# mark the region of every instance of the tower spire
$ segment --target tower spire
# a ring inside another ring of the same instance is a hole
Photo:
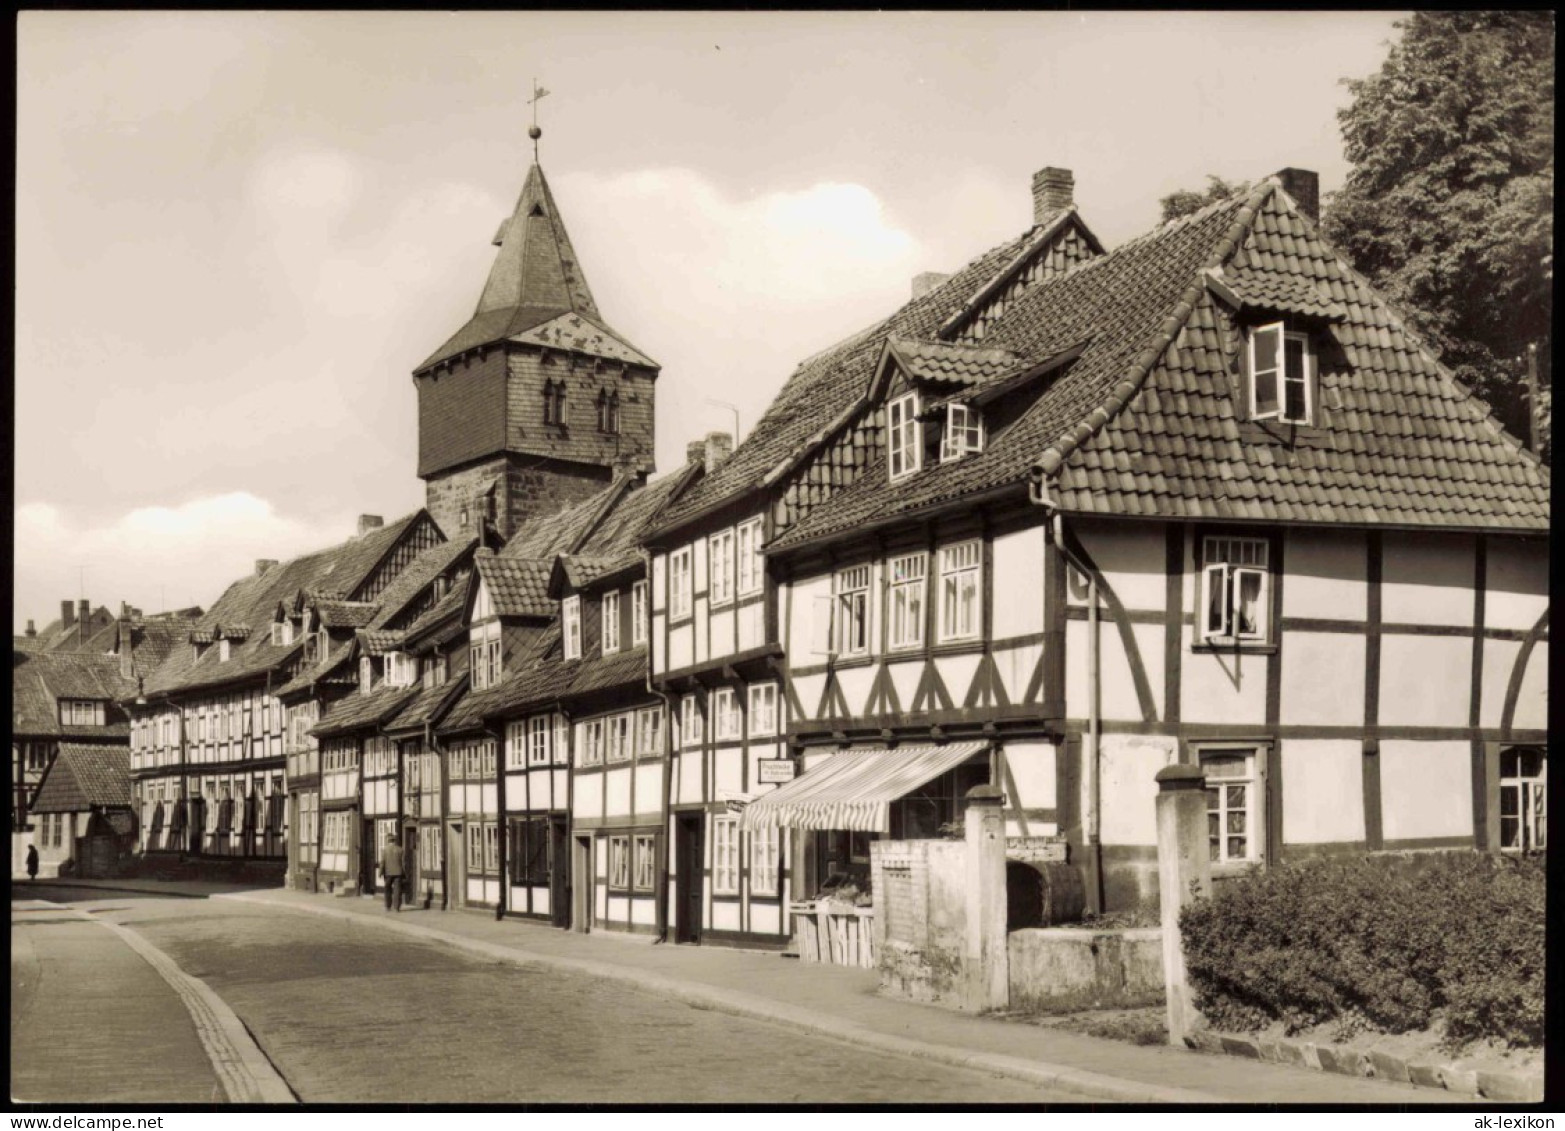
[[[532,81],[534,93],[529,102],[532,108],[532,120],[528,132],[528,137],[532,140],[534,153],[534,164],[538,164],[538,143],[542,132],[537,122],[537,103],[550,92],[538,84],[535,77]]]

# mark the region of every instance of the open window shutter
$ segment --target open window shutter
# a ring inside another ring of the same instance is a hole
[[[817,655],[832,655],[832,621],[835,598],[828,594],[816,594],[812,602],[813,616],[811,631],[811,653]]]
[[[1209,564],[1203,568],[1203,619],[1202,634],[1203,638],[1226,636],[1230,633],[1230,603],[1228,598],[1229,580],[1229,567],[1226,563]]]
[[[1283,348],[1283,323],[1277,322],[1251,330],[1249,349],[1250,406],[1252,419],[1275,418],[1281,412]]]

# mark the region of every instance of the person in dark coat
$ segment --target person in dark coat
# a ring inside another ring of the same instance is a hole
[[[402,900],[403,857],[398,835],[394,831],[388,838],[382,850],[380,864],[382,875],[385,881],[385,905],[388,912],[401,910]]]
[[[39,858],[36,846],[29,845],[26,858],[26,868],[30,881],[35,880],[39,869]]]

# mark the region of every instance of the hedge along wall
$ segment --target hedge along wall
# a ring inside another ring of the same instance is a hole
[[[1528,1048],[1543,1042],[1545,966],[1545,869],[1541,859],[1517,859],[1465,851],[1320,860],[1253,872],[1219,886],[1211,899],[1189,906],[1181,916],[1187,968],[1197,1007],[1215,1028],[1249,1032],[1281,1020],[1292,1031],[1322,1023],[1339,1022],[1345,1034],[1365,1029],[1391,1033],[1425,1029],[1442,1018],[1452,1044],[1485,1037]]]

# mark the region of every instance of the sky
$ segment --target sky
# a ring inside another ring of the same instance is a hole
[[[538,103],[541,162],[605,321],[660,363],[656,462],[666,472],[682,463],[685,442],[712,429],[750,428],[799,360],[893,312],[921,271],[950,271],[1031,225],[1030,175],[1049,164],[1073,170],[1080,213],[1109,248],[1157,225],[1159,197],[1218,176],[1251,182],[1288,165],[1317,170],[1328,194],[1346,175],[1336,114],[1350,97],[1341,80],[1370,75],[1383,63],[1398,13],[214,13],[27,11],[18,20],[14,627],[53,620],[66,597],[156,611],[212,602],[259,558],[285,558],[351,537],[358,513],[398,517],[422,506],[412,369],[471,315],[496,249],[489,243],[525,180],[533,80],[551,92]]]

